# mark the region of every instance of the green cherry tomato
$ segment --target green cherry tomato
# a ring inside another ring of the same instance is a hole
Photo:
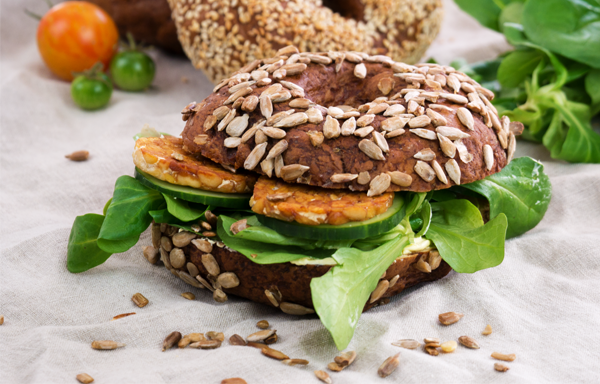
[[[155,63],[148,55],[143,52],[135,50],[127,50],[114,56],[110,64],[110,70],[114,83],[121,89],[127,91],[141,91],[149,87],[154,79],[155,71]]]
[[[78,75],[73,81],[71,85],[71,94],[75,103],[82,108],[88,110],[93,110],[101,108],[107,105],[111,97],[113,88],[110,80],[108,76],[102,73],[98,73],[92,76],[85,74]]]

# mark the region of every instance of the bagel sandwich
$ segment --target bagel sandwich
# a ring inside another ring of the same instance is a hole
[[[318,315],[339,349],[348,347],[361,312],[389,302],[391,297],[416,284],[442,278],[450,272],[471,273],[502,263],[505,239],[520,235],[537,225],[548,208],[552,188],[540,162],[526,157],[513,159],[517,137],[523,125],[499,116],[492,102],[494,95],[474,80],[450,67],[433,64],[406,65],[383,56],[372,56],[358,52],[302,53],[288,46],[279,55],[246,68],[223,80],[205,100],[188,104],[181,112],[185,125],[180,138],[145,129],[137,136],[133,153],[134,175],[118,178],[113,196],[102,213],[77,216],[71,232],[68,249],[68,270],[79,273],[103,263],[111,254],[125,252],[137,243],[142,232],[151,227],[152,245],[144,245],[143,254],[152,264],[162,263],[174,275],[196,288],[208,290],[217,302],[226,302],[231,294],[280,309],[289,315]]]

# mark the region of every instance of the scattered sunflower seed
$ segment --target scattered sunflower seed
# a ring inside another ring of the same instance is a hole
[[[221,384],[247,384],[247,383],[244,379],[240,378],[229,378],[221,381]]]
[[[228,298],[226,294],[220,289],[215,289],[213,293],[213,299],[217,302],[222,303],[228,300]]]
[[[221,341],[217,340],[205,340],[201,341],[195,342],[189,345],[190,348],[203,349],[215,349],[220,347],[221,345]]]
[[[411,339],[405,339],[390,343],[395,346],[404,348],[409,349],[416,349],[421,345],[417,340]]]
[[[399,359],[400,353],[397,354],[386,359],[383,363],[379,368],[378,371],[378,375],[383,378],[387,377],[388,376],[396,370],[399,365]]]
[[[247,343],[240,335],[236,334],[235,334],[230,337],[229,341],[231,345],[235,345],[246,346],[247,344]]]
[[[357,354],[355,351],[347,351],[349,352],[344,352],[334,358],[334,362],[336,363],[343,368],[347,367],[348,366],[353,363],[353,362],[356,358]]]
[[[320,370],[315,370],[317,371],[314,371],[315,376],[321,381],[327,384],[332,384],[332,381],[328,374],[324,371]]]
[[[181,338],[178,343],[178,348],[180,348],[182,349],[187,347],[191,342],[191,340],[187,337],[185,336]]]
[[[478,343],[472,338],[468,336],[462,336],[458,338],[459,342],[464,346],[471,349],[479,349],[480,347]]]
[[[268,357],[278,360],[285,360],[290,358],[286,355],[280,351],[273,349],[269,347],[263,347],[261,350],[262,354],[263,354]]]
[[[449,325],[453,324],[457,322],[463,317],[464,317],[464,314],[453,312],[445,312],[447,313],[443,313],[438,316],[440,322],[444,325]]]
[[[501,372],[505,372],[509,370],[510,368],[504,364],[500,363],[495,363],[494,365],[494,369],[497,371]]]
[[[195,300],[195,295],[193,293],[189,292],[185,292],[181,294],[181,296],[188,300]]]
[[[256,323],[257,327],[261,329],[268,329],[269,327],[269,322],[266,320],[262,320]]]
[[[247,341],[250,342],[261,342],[268,338],[276,333],[276,330],[270,330],[266,329],[252,334],[247,337]],[[268,324],[267,322],[267,326],[268,328]]]
[[[144,297],[141,293],[137,293],[132,296],[132,301],[140,308],[144,307],[149,303],[148,299]]]
[[[76,376],[76,378],[80,383],[87,384],[92,383],[94,380],[91,376],[86,373],[81,373]]]
[[[308,365],[309,363],[309,361],[304,359],[285,359],[281,361],[284,364],[289,366],[300,365]]]
[[[439,352],[436,347],[426,346],[425,347],[425,351],[429,354],[433,356],[438,356],[439,354]]]
[[[482,330],[482,335],[487,335],[485,336],[492,334],[492,329],[491,325],[487,324],[485,328],[483,332]]]
[[[329,364],[328,362],[327,368],[331,371],[335,372],[339,372],[343,370],[345,368],[334,362],[330,362]]]
[[[185,336],[185,337],[189,339],[190,339],[191,342],[205,341],[206,339],[206,338],[203,333],[191,333]]]
[[[224,336],[223,332],[222,332],[208,331],[210,332],[206,332],[205,337],[209,340],[216,340],[222,342],[224,341]]]
[[[70,154],[69,154],[64,157],[72,161],[79,162],[88,160],[89,156],[89,151],[83,150],[79,150],[81,151],[76,151]]]
[[[491,355],[492,358],[499,360],[512,362],[513,361],[516,359],[516,355],[514,354],[504,354],[496,352],[493,352]]]
[[[163,350],[163,352],[169,349],[178,344],[182,337],[181,333],[177,331],[174,331],[167,336],[163,342],[162,352]]]
[[[457,347],[457,342],[453,340],[452,340],[445,342],[440,345],[442,352],[447,353],[451,353],[455,351]]]
[[[112,318],[111,321],[116,320],[136,314],[137,313],[134,312],[130,313],[126,313],[118,315]],[[0,325],[4,324],[3,323],[3,316],[0,316]]]
[[[112,350],[123,347],[126,345],[123,343],[121,343],[110,340],[96,340],[91,343],[91,347],[94,349],[99,350]]]

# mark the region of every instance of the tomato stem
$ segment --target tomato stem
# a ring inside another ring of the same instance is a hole
[[[24,9],[24,13],[30,17],[31,17],[41,22],[42,16],[39,15],[28,10],[29,9]]]

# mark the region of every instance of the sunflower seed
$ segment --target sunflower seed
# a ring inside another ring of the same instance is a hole
[[[270,118],[272,115],[273,111],[273,107],[272,102],[269,95],[265,95],[264,91],[259,98],[260,110],[262,115],[266,118]]]
[[[265,78],[261,79],[256,82],[256,86],[259,87],[263,87],[268,85],[272,83],[272,80],[269,78]]]
[[[288,147],[288,142],[285,140],[280,140],[272,147],[267,156],[266,159],[267,160],[273,159],[283,153]]]
[[[436,160],[433,160],[431,165],[437,176],[440,181],[445,184],[448,184],[448,180],[444,172],[442,167],[440,165]]]
[[[193,293],[189,292],[185,292],[181,294],[181,296],[188,300],[195,300],[195,295]]]
[[[393,131],[391,131],[386,133],[385,137],[389,139],[389,138],[393,138],[401,135],[406,132],[405,131],[404,129],[397,129]]]
[[[239,279],[235,273],[231,272],[227,272],[220,274],[217,278],[217,280],[222,287],[226,289],[230,289],[239,286],[240,283]]]
[[[357,181],[359,185],[365,185],[369,183],[371,178],[369,173],[365,171],[358,173]]]
[[[414,266],[418,271],[425,273],[431,273],[431,268],[429,264],[421,257]]]
[[[247,337],[247,341],[250,342],[261,342],[273,335],[278,331],[275,330],[263,330],[252,334]],[[267,326],[268,328],[268,323]]]
[[[230,94],[234,94],[238,91],[242,89],[244,89],[253,85],[257,82],[253,80],[254,81],[248,81],[242,82],[230,88],[229,87],[228,93]]]
[[[208,135],[199,135],[194,138],[194,143],[200,145],[205,145],[208,141]]]
[[[174,248],[170,251],[169,258],[170,262],[173,268],[179,269],[180,268],[184,266],[186,262],[186,258],[183,251],[179,248]]]
[[[335,372],[339,372],[343,370],[345,368],[334,362],[330,362],[327,366],[327,368],[331,371]]]
[[[87,384],[92,383],[94,380],[91,376],[86,373],[81,373],[76,376],[76,378],[80,383]]]
[[[351,118],[347,120],[342,124],[341,129],[341,135],[345,136],[349,136],[353,134],[356,128],[356,121],[354,117],[351,117]]]
[[[396,104],[389,106],[385,111],[383,115],[384,116],[389,117],[393,117],[404,113],[406,109],[405,108],[402,104]]]
[[[344,368],[348,366],[353,363],[353,362],[356,358],[357,354],[355,351],[347,351],[349,352],[344,352],[334,358],[334,362],[338,364],[340,367]]]
[[[463,317],[464,317],[464,314],[453,312],[445,312],[447,313],[443,313],[438,316],[440,322],[444,325],[449,325],[453,324],[457,322]]]
[[[239,335],[237,334],[235,334],[230,337],[229,342],[232,345],[239,345],[244,346],[247,344],[245,340]]]
[[[200,340],[202,341],[195,342],[189,345],[190,348],[203,349],[215,349],[220,347],[222,343],[221,341],[217,340]]]
[[[343,116],[344,112],[343,110],[337,107],[333,106],[327,109],[327,112],[328,116],[335,118],[340,118]]]
[[[367,74],[367,70],[365,65],[362,63],[358,64],[357,64],[354,69],[354,75],[359,78],[362,79],[364,79],[365,78]]]
[[[421,345],[417,340],[411,339],[405,339],[390,343],[394,346],[400,347],[408,349],[416,349]]]
[[[126,344],[108,340],[96,340],[91,343],[91,347],[94,349],[99,350],[112,350],[126,346],[124,345]]]
[[[454,159],[451,159],[446,162],[445,167],[447,173],[450,178],[456,185],[460,185],[460,181],[461,173],[460,168],[458,164]]]
[[[447,121],[445,117],[439,113],[430,108],[429,107],[426,111],[427,116],[431,119],[432,124],[437,127],[438,126],[443,126],[447,125]]]
[[[244,163],[244,168],[248,170],[254,169],[258,164],[264,155],[266,151],[267,143],[265,142],[255,146],[255,147],[251,152],[246,159]],[[260,130],[256,133],[261,132]]]
[[[422,115],[411,119],[408,123],[409,127],[412,128],[421,128],[425,127],[431,123],[431,119],[427,116],[426,115]]]
[[[279,60],[273,62],[267,67],[265,69],[268,73],[273,74],[275,71],[284,66],[284,62],[285,63],[283,59],[279,59]]]
[[[453,103],[460,104],[467,104],[469,100],[465,97],[461,95],[454,94],[448,93],[442,93],[441,92],[440,97],[444,98],[449,101]]]
[[[213,247],[211,243],[206,240],[202,239],[195,239],[197,240],[192,240],[191,243],[196,246],[199,250],[205,253],[209,253],[212,252]]]
[[[234,137],[238,137],[242,135],[245,130],[248,126],[249,114],[244,114],[243,116],[239,116],[233,119],[228,125],[226,129],[227,135]]]
[[[476,86],[476,89],[479,94],[483,97],[487,98],[489,100],[493,100],[495,96],[493,92],[487,89],[480,86]]]
[[[340,135],[341,130],[340,129],[340,125],[338,120],[328,115],[324,124],[323,129],[323,133],[325,137],[329,139],[336,138]],[[331,107],[334,108],[336,107]]]
[[[298,112],[282,118],[282,119],[273,125],[276,127],[294,127],[305,123],[308,121],[308,117],[306,113],[302,112]]]
[[[299,52],[298,48],[297,48],[293,45],[289,45],[280,49],[276,52],[275,56],[286,56],[296,54],[300,53]]]
[[[420,151],[413,156],[415,158],[420,160],[429,161],[433,160],[436,158],[436,154],[431,149],[427,148]]]
[[[428,163],[418,160],[415,166],[414,167],[415,172],[422,178],[426,181],[430,182],[434,180],[436,176],[435,172],[431,166]]]
[[[389,108],[389,104],[385,103],[378,103],[376,104],[370,106],[370,107],[366,113],[368,114],[372,114],[376,115],[384,112]]]
[[[270,301],[273,306],[278,307],[279,305],[279,303],[274,294],[269,290],[265,290],[265,295],[266,295],[268,300]]]
[[[494,164],[494,154],[493,150],[490,145],[486,144],[485,144],[483,148],[483,155],[485,164],[488,171],[491,170]]]
[[[405,73],[412,72],[412,71],[414,67],[410,65],[404,63],[398,62],[394,62],[391,66],[392,70],[396,73]]]
[[[323,142],[324,140],[324,136],[322,132],[314,131],[308,131],[307,134],[308,135],[312,145],[316,147],[320,146]]]
[[[461,83],[457,76],[454,74],[450,74],[447,78],[447,85],[453,90],[455,94],[458,93],[461,87]]]
[[[495,363],[494,365],[494,369],[497,371],[501,372],[505,372],[509,370],[510,368],[507,366],[503,364],[499,363]]]
[[[381,298],[389,288],[389,281],[384,279],[379,281],[378,285],[372,293],[370,297],[369,303],[373,303]],[[381,174],[383,175],[387,175],[389,180],[389,175],[385,174]]]
[[[310,169],[310,167],[298,164],[293,164],[291,165],[287,165],[282,167],[281,172],[281,176],[285,181],[289,181],[294,180],[302,176],[306,171]]]
[[[281,91],[270,95],[270,100],[271,98],[272,103],[277,103],[284,102],[292,98],[292,94],[288,91],[287,90],[283,90]]]
[[[457,346],[457,342],[453,340],[452,340],[445,342],[440,345],[441,350],[445,353],[451,353],[455,351]]]
[[[279,80],[285,78],[287,74],[287,72],[285,69],[281,68],[276,70],[275,70],[272,75],[274,79]]]
[[[471,349],[479,349],[480,347],[478,343],[472,338],[468,336],[462,336],[458,338],[459,342],[464,346]]]
[[[314,310],[297,304],[286,302],[281,302],[279,306],[280,306],[281,310],[285,313],[293,315],[302,315],[313,314]]]
[[[252,79],[256,81],[266,78],[269,76],[268,72],[263,70],[256,70],[252,71],[250,75],[251,75]]]
[[[215,289],[213,293],[213,299],[217,302],[222,303],[228,300],[228,298],[226,294],[220,289]],[[219,345],[220,347],[220,342]]]
[[[434,76],[434,81],[438,83],[439,83],[440,86],[443,87],[447,85],[447,77],[441,74],[437,74],[435,75]]]
[[[162,350],[163,352],[173,347],[178,344],[179,341],[181,340],[182,336],[180,332],[175,331],[171,333],[164,339],[163,344]]]
[[[279,112],[273,115],[266,120],[266,125],[271,126],[279,122],[284,118],[292,114],[296,111],[292,109],[284,111],[280,112]]]
[[[509,361],[510,362],[515,360],[516,359],[516,355],[514,354],[504,354],[496,352],[493,352],[491,355],[492,358],[499,360],[505,361]]]
[[[377,131],[373,131],[373,138],[375,143],[380,147],[383,152],[388,153],[390,149],[388,144],[385,138],[381,133]]]
[[[262,130],[257,130],[254,135],[254,140],[256,145],[262,144],[268,142],[268,138]]]
[[[346,173],[342,174],[335,174],[330,177],[331,182],[336,183],[344,183],[349,182],[358,178],[358,174],[355,174]]]
[[[212,129],[217,122],[217,118],[213,115],[209,115],[205,120],[203,125],[204,131],[208,131],[208,130]]]
[[[384,161],[385,159],[381,148],[376,144],[372,140],[364,139],[359,142],[358,146],[361,151],[367,155],[371,159]]]
[[[208,289],[212,292],[214,291],[214,289],[210,283],[200,275],[198,275],[194,278],[200,282],[202,286]]]
[[[280,85],[281,84],[286,88],[290,90],[296,90],[304,92],[304,89],[296,84],[291,82],[285,81],[280,81]]]
[[[131,300],[140,308],[144,307],[149,303],[148,299],[144,297],[141,293],[137,293],[132,296]]]
[[[265,135],[271,138],[276,139],[280,139],[285,138],[287,134],[286,131],[278,128],[268,127],[262,127],[261,130]]]
[[[294,76],[302,73],[307,67],[307,65],[303,63],[296,63],[292,64],[287,64],[281,67],[281,68],[286,70],[287,74],[287,76]]]
[[[332,384],[332,381],[328,374],[324,371],[320,370],[315,370],[317,371],[314,371],[315,376],[321,381],[327,384]]]
[[[474,158],[472,154],[469,153],[467,148],[461,139],[458,140],[454,141],[454,143],[459,154],[459,159],[466,164],[471,162]]]
[[[386,359],[383,363],[379,368],[378,371],[378,375],[383,378],[387,377],[388,376],[396,370],[399,365],[399,359],[400,353],[397,354]]]
[[[394,80],[392,78],[386,77],[380,80],[378,84],[378,88],[384,95],[388,95],[392,90],[395,84]]]
[[[374,131],[374,128],[372,126],[368,126],[366,127],[360,128],[355,130],[353,134],[355,136],[363,138],[365,137],[369,134]]]
[[[410,118],[401,116],[394,116],[396,117],[392,117],[385,120],[381,123],[381,129],[388,132],[404,128],[406,124],[406,123],[410,121]]]
[[[446,137],[441,135],[438,132],[437,137],[439,139],[440,145],[442,151],[447,157],[454,158],[456,151],[456,146],[451,140]]]
[[[218,125],[218,128],[217,126],[218,131],[221,131],[227,127],[234,119],[236,115],[236,109],[231,109],[228,113],[221,121]]]
[[[210,275],[217,276],[220,274],[220,268],[216,260],[212,254],[206,253],[208,254],[203,254],[201,258],[202,263],[205,268]]]
[[[144,246],[143,249],[143,254],[146,259],[152,264],[156,264],[159,258],[159,253],[158,249],[157,249],[152,246]]]
[[[470,137],[470,135],[460,130],[461,129],[445,126],[439,126],[436,128],[436,132],[443,136],[444,136],[452,140],[456,140],[464,138]]]
[[[177,247],[184,247],[188,245],[191,241],[192,240],[198,236],[194,233],[189,232],[185,231],[183,231],[175,234],[172,238],[172,243]]]
[[[273,162],[273,166],[275,173],[275,174],[277,177],[281,177],[281,170],[284,165],[283,159],[284,158],[280,155],[276,157]]]
[[[429,140],[436,140],[436,136],[437,137],[435,132],[430,130],[419,128],[417,129],[410,129],[410,132],[422,138]]]
[[[309,361],[304,359],[287,359],[280,361],[284,364],[289,366],[300,365],[308,365],[309,363]]]
[[[409,175],[405,173],[398,171],[392,171],[394,172],[390,172],[386,173],[390,176],[391,180],[391,184],[392,183],[402,187],[409,187],[412,183],[412,177]]]
[[[433,356],[438,356],[439,354],[439,352],[436,347],[428,346],[426,344],[425,349],[425,351],[429,354]]]
[[[313,105],[315,104],[311,101],[305,98],[298,98],[291,101],[290,100],[289,106],[292,108],[296,108],[307,109]]]
[[[369,186],[370,187],[366,195],[370,197],[372,196],[376,196],[380,195],[386,191],[390,187],[391,181],[391,176],[386,173],[382,173],[371,180]]]
[[[238,98],[247,96],[248,95],[252,93],[252,88],[246,86],[238,90],[234,93],[227,99],[225,101],[223,104],[226,105],[234,103]]]
[[[470,130],[474,130],[474,121],[473,117],[471,113],[467,108],[462,107],[457,109],[457,116],[461,123]]]
[[[515,135],[511,132],[509,136],[508,148],[507,153],[507,164],[511,162],[513,158],[516,148],[516,139]]]
[[[438,251],[433,250],[429,252],[429,257],[428,262],[431,267],[432,271],[438,268],[442,260],[442,259]]]
[[[356,126],[359,127],[363,127],[367,126],[372,123],[375,117],[375,115],[373,114],[366,114],[356,120]]]
[[[306,114],[308,118],[308,122],[312,124],[318,124],[323,121],[323,116],[320,110],[316,108],[312,107],[306,111]]]

